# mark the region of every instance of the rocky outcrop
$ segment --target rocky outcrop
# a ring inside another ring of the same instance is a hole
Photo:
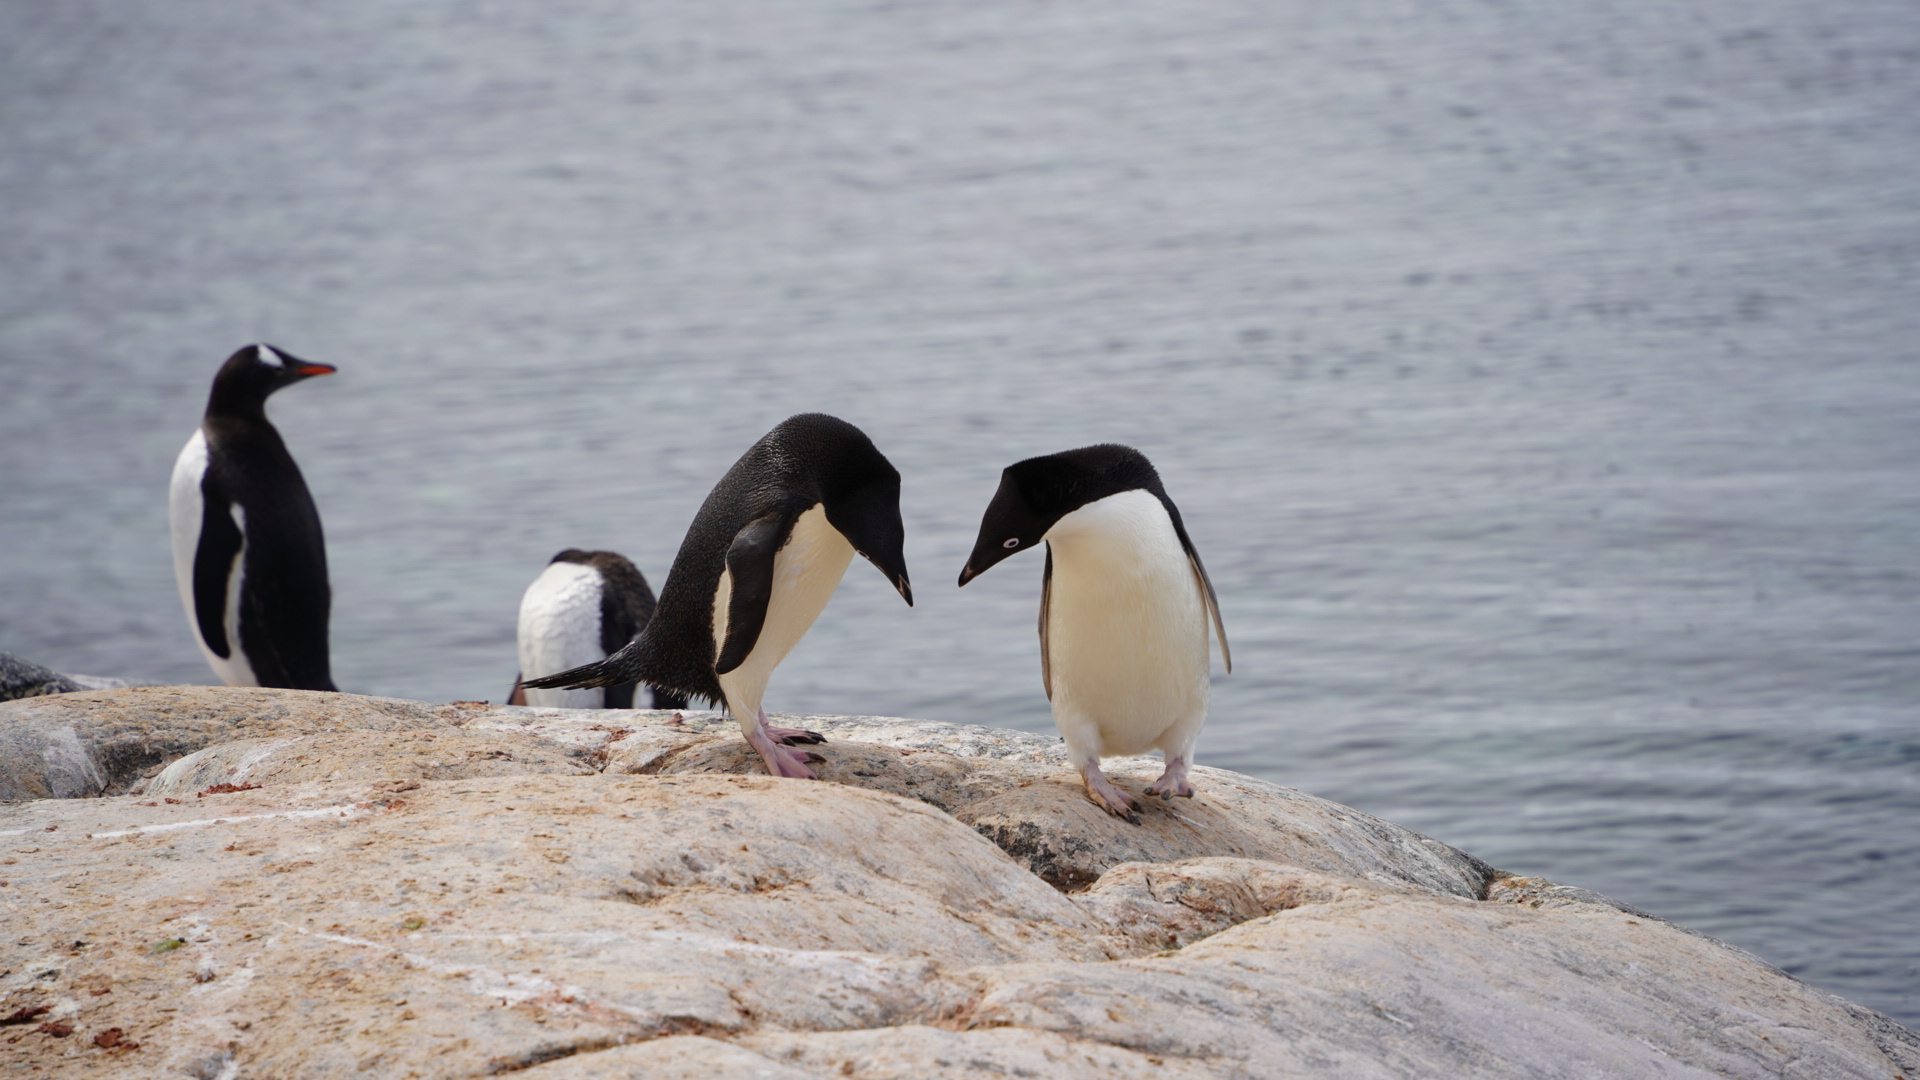
[[[57,672],[8,653],[0,652],[0,702],[30,697],[76,692],[84,690],[126,687],[126,681],[96,676],[65,674]]]
[[[0,741],[66,749],[7,769],[8,792],[126,792],[93,798],[31,799],[0,807],[0,1067],[60,1076],[824,1077],[1707,1076],[1897,1077],[1920,1067],[1920,1036],[1720,944],[1577,889],[1500,873],[1445,845],[1332,803],[1218,770],[1201,770],[1196,800],[1152,804],[1137,827],[1092,810],[1052,739],[990,729],[875,718],[804,718],[826,734],[820,783],[767,778],[732,726],[709,713],[590,712],[411,703],[292,691],[156,688],[65,695],[0,705]],[[1140,761],[1112,770],[1134,791],[1158,772]]]

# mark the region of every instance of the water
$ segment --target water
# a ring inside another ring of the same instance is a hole
[[[1199,757],[1358,805],[1522,871],[1598,889],[1745,946],[1811,982],[1920,1023],[1920,183],[1920,10],[1907,3],[1588,4],[1159,2],[555,4],[134,5],[67,0],[0,7],[0,449],[0,648],[64,669],[165,681],[208,682],[171,583],[163,492],[220,359],[256,338],[342,368],[273,402],[327,521],[336,594],[335,675],[345,689],[426,699],[501,698],[511,680],[517,594],[562,546],[618,548],[658,582],[704,492],[749,442],[790,412],[822,408],[860,423],[903,471],[914,611],[862,564],[771,687],[770,706],[1049,727],[1033,633],[1039,559],[1013,558],[961,592],[951,587],[1004,463],[1097,440],[1132,442],[1156,460],[1218,584],[1238,670],[1220,678]]]

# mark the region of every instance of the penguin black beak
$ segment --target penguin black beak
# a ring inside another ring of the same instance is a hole
[[[971,562],[969,562],[960,573],[957,587],[963,587],[971,580],[978,575],[972,568]]]
[[[902,563],[896,572],[880,560],[857,548],[856,554],[872,563],[879,570],[888,577],[909,607],[913,606],[912,592],[910,582],[902,560],[896,560]]]

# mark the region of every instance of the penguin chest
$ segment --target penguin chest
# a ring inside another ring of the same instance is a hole
[[[176,460],[169,487],[169,522],[177,586],[194,636],[207,662],[224,684],[231,686],[259,686],[259,680],[240,645],[241,592],[245,584],[246,546],[246,515],[243,507],[236,503],[227,508],[241,539],[224,566],[216,568],[216,578],[225,584],[210,595],[196,599],[194,576],[202,545],[210,541],[203,533],[206,520],[206,505],[203,484],[209,464],[209,447],[203,430],[197,428]],[[225,634],[218,650],[202,631],[201,602],[211,605],[209,616],[221,626]]]
[[[604,659],[601,633],[603,580],[597,568],[577,563],[554,562],[524,592],[518,619],[518,652],[523,678],[533,679]],[[535,706],[569,708],[601,708],[605,699],[605,690],[598,688],[565,690],[527,689],[526,702]]]
[[[1136,754],[1188,738],[1204,720],[1208,697],[1208,622],[1198,579],[1162,503],[1149,492],[1135,490],[1095,501],[1063,517],[1045,536],[1053,553],[1046,628],[1051,697],[1056,720],[1068,742],[1101,755]]]
[[[731,702],[737,692],[744,696],[737,707],[759,708],[759,698],[774,669],[792,651],[827,605],[855,554],[852,545],[827,520],[823,506],[817,504],[799,516],[786,543],[775,552],[772,587],[764,623],[750,653],[740,667],[718,677]],[[714,604],[713,627],[716,654],[725,645],[732,586],[730,573],[723,571]]]

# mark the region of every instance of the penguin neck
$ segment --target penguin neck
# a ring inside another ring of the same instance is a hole
[[[1058,562],[1070,561],[1090,566],[1125,562],[1181,550],[1164,507],[1155,495],[1143,489],[1133,489],[1090,502],[1061,517],[1042,537],[1055,549]]]
[[[284,460],[290,464],[292,460],[278,431],[267,418],[262,402],[236,408],[212,403],[203,419],[202,428],[211,446],[238,452],[243,446],[249,455],[263,455],[266,460]]]
[[[266,396],[253,387],[240,385],[232,381],[216,379],[211,390],[205,414],[206,421],[220,420],[241,424],[269,425],[265,412]]]

